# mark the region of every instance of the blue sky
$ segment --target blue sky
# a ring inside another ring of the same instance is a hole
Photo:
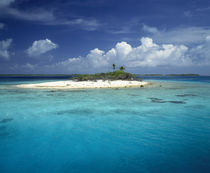
[[[110,71],[114,62],[118,67],[122,65],[129,71],[135,73],[197,73],[206,75],[210,75],[210,24],[209,20],[210,12],[210,1],[206,0],[148,0],[146,1],[136,0],[46,0],[0,0],[0,73],[46,73],[50,74],[54,73],[89,73]]]

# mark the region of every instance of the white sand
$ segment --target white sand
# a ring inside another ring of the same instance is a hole
[[[106,80],[106,81],[101,80],[93,81],[78,81],[68,80],[70,81],[65,81],[49,82],[34,84],[24,84],[16,85],[16,87],[21,88],[41,88],[46,89],[44,88],[55,89],[76,89],[95,88],[117,88],[134,87],[140,87],[144,86],[148,84],[148,82],[138,81],[128,81],[120,80],[110,81]]]

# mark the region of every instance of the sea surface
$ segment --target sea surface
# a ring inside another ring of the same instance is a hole
[[[0,173],[160,173],[210,173],[210,77],[145,77],[145,80],[155,83],[146,88],[104,89],[70,90],[30,89],[19,89],[15,87],[16,84],[63,80],[68,80],[70,77],[0,77]]]

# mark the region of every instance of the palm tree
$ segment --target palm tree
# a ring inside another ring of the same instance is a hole
[[[116,65],[115,64],[112,64],[113,70],[114,72]]]
[[[120,68],[121,71],[124,71],[125,69],[122,65]]]

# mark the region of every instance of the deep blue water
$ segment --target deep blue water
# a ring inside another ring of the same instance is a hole
[[[64,173],[102,173],[106,172],[121,173],[177,172],[190,173],[210,173],[210,77],[148,77],[144,79],[156,83],[146,88],[112,89],[67,90],[63,91],[56,90],[26,89],[17,89],[14,84],[50,81],[57,80],[69,80],[65,77],[37,78],[0,78],[0,173],[49,173],[59,172]]]

